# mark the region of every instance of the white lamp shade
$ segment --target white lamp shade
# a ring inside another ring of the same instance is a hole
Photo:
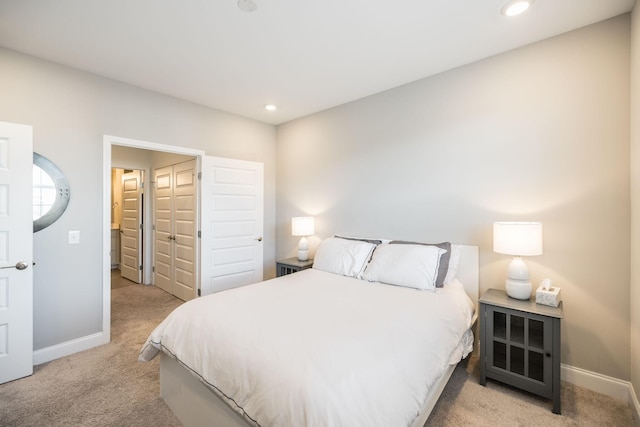
[[[538,222],[495,222],[493,228],[493,248],[494,252],[504,254],[519,256],[534,256],[543,254],[542,229],[542,223]]]
[[[314,217],[292,217],[292,236],[310,236],[315,233],[314,226]]]

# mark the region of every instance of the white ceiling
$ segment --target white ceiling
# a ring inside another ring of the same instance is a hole
[[[274,124],[281,123],[370,95],[545,38],[622,14],[632,9],[634,0],[537,0],[529,11],[515,18],[504,17],[499,11],[508,0],[256,0],[257,11],[249,13],[239,10],[236,0],[0,0],[0,45],[5,47],[189,101]],[[269,113],[263,106],[269,103],[277,104],[278,110]]]

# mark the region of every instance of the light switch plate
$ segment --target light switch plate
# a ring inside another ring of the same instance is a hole
[[[80,232],[78,231],[69,231],[68,234],[68,244],[79,244],[80,242]]]

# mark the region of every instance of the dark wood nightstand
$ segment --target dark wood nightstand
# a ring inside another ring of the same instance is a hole
[[[298,257],[293,257],[291,258],[284,259],[276,261],[277,272],[276,270],[277,277],[278,277],[293,273],[310,268],[311,268],[313,264],[313,260],[301,261],[296,258]]]
[[[480,384],[484,386],[488,377],[553,400],[553,413],[560,414],[561,410],[560,393],[560,367],[561,351],[560,346],[561,320],[563,316],[563,306],[554,307],[537,304],[534,300],[519,300],[508,297],[503,290],[489,289],[480,299]]]

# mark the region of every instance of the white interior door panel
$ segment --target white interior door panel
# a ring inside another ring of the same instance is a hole
[[[142,230],[141,226],[142,222],[142,192],[141,181],[142,183],[141,171],[137,170],[123,174],[122,181],[122,198],[123,202],[122,211],[121,234],[120,238],[121,250],[120,252],[121,256],[120,268],[122,277],[137,283],[142,283]]]
[[[32,144],[32,128],[29,126],[0,122],[0,356],[0,384],[33,374],[33,281],[32,258],[33,249],[32,174],[33,157]]]
[[[195,266],[197,249],[197,184],[196,161],[192,160],[154,170],[155,189],[154,193],[155,219],[155,263],[154,284],[164,290],[185,301],[192,299],[196,296],[196,270]]]
[[[214,157],[204,156],[202,161],[201,258],[201,294],[204,295],[261,281],[263,277],[263,261],[264,167],[261,163]]]

